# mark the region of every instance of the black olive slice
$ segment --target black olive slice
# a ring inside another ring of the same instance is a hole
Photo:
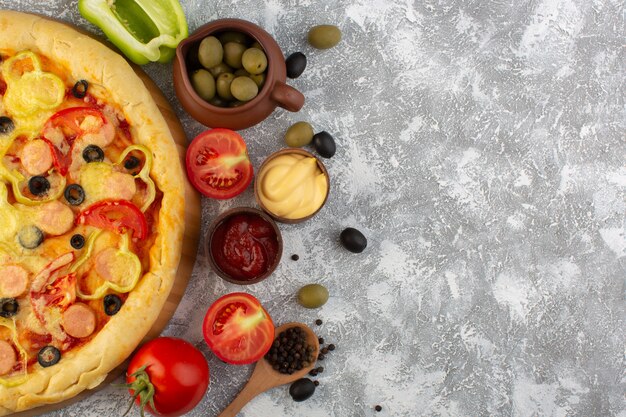
[[[38,247],[42,243],[44,239],[44,235],[42,231],[37,227],[33,225],[29,225],[22,228],[18,233],[18,240],[21,246],[27,249],[34,249]]]
[[[132,170],[138,167],[141,163],[140,159],[136,157],[131,155],[125,160],[124,165],[125,169],[130,170]]]
[[[71,184],[66,187],[64,193],[65,199],[72,205],[76,206],[82,204],[85,199],[85,193],[83,187],[78,184]]]
[[[50,183],[48,179],[42,176],[34,176],[29,179],[28,186],[29,190],[33,195],[38,196],[43,195],[49,191],[50,187]]]
[[[119,312],[121,308],[123,303],[119,296],[113,294],[109,294],[104,297],[103,301],[104,307],[104,311],[108,316],[112,316]]]
[[[39,351],[38,356],[38,360],[39,364],[43,367],[49,367],[54,365],[60,361],[61,357],[61,353],[56,347],[52,346],[46,346]]]
[[[2,298],[0,301],[0,317],[8,318],[13,316],[17,314],[19,310],[19,304],[15,298]]]
[[[84,247],[85,243],[85,239],[83,235],[79,234],[75,234],[71,237],[70,242],[71,246],[75,249],[81,249]]]
[[[14,130],[14,123],[11,118],[5,116],[1,116],[0,119],[0,134],[7,134]]]
[[[89,163],[92,162],[102,162],[104,159],[104,152],[101,148],[96,145],[88,145],[83,151],[82,155],[84,160]]]
[[[81,80],[77,82],[76,83],[72,89],[72,93],[74,97],[81,99],[85,97],[86,96],[89,85],[87,81],[85,80]]]

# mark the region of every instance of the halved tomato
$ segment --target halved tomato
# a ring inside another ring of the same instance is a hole
[[[229,199],[243,192],[249,185],[253,177],[253,168],[248,156],[246,145],[242,137],[235,132],[227,129],[218,128],[206,131],[197,136],[188,147],[186,154],[186,165],[188,178],[194,187],[205,196],[217,199]]]
[[[255,297],[245,293],[232,293],[221,297],[212,304],[205,317],[203,325],[203,332],[205,340],[217,357],[230,364],[247,364],[255,362],[262,358],[269,351],[274,339],[274,325],[272,319]]]
[[[121,234],[131,231],[134,239],[145,239],[148,233],[148,228],[146,219],[143,213],[131,202],[124,200],[104,200],[93,204],[80,213],[74,222],[77,224],[88,225]]]
[[[88,133],[105,132],[110,136],[114,134],[113,128],[100,110],[88,107],[70,107],[53,114],[45,124],[42,131],[42,140],[47,143],[53,154],[55,167],[62,175],[66,174],[71,163],[71,151],[76,140],[83,135]],[[89,117],[91,117],[91,123],[83,123]]]

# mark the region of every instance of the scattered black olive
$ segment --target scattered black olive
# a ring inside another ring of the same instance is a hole
[[[361,253],[367,246],[367,239],[361,232],[354,228],[348,227],[341,232],[340,236],[340,240],[343,246],[350,251],[354,253]]]
[[[125,169],[130,170],[132,170],[138,167],[141,163],[140,159],[136,157],[131,155],[125,160],[124,165]]]
[[[316,326],[317,324],[318,326],[323,324],[323,321],[321,319],[317,319],[315,322]],[[321,338],[322,341],[319,343],[323,343],[323,338],[322,340]]]
[[[297,52],[292,54],[287,58],[285,62],[286,66],[287,76],[292,79],[298,78],[304,71],[307,64],[307,60],[305,55],[301,52]]]
[[[312,140],[312,144],[315,149],[322,157],[326,158],[330,158],[335,155],[336,149],[336,145],[334,140],[332,136],[326,131],[322,131],[314,135]]]
[[[27,249],[34,249],[38,247],[42,243],[44,239],[44,235],[42,231],[37,227],[33,225],[29,225],[22,228],[18,233],[18,240],[21,246]]]
[[[335,346],[334,344],[329,344],[328,346],[328,350],[330,351],[334,351],[336,347]]]
[[[92,162],[102,162],[104,159],[104,152],[101,148],[96,145],[88,145],[83,151],[82,155],[84,160],[89,163]]]
[[[81,80],[77,82],[76,83],[72,89],[72,93],[74,97],[81,99],[85,97],[86,96],[89,84],[86,80]]]
[[[83,187],[78,184],[71,184],[66,187],[64,192],[64,196],[68,203],[72,205],[77,206],[83,203],[85,199],[85,193]]]
[[[121,308],[123,303],[119,296],[112,294],[108,294],[103,298],[104,310],[108,316],[112,316],[119,312]]]
[[[46,346],[39,351],[38,356],[38,360],[39,364],[43,367],[49,367],[54,365],[60,361],[61,357],[61,353],[56,347],[52,346]]]
[[[0,134],[7,134],[11,132],[15,127],[14,123],[11,118],[5,116],[1,116],[0,119]]]
[[[49,191],[50,187],[50,183],[48,179],[42,176],[34,176],[29,179],[28,184],[29,191],[35,196],[39,196],[43,195]]]
[[[295,402],[299,402],[303,401],[311,397],[314,393],[316,387],[312,380],[308,378],[302,378],[292,383],[289,389],[289,393]]]
[[[0,301],[0,317],[8,318],[13,316],[17,314],[19,310],[19,304],[15,298],[2,298]]]
[[[79,234],[75,234],[71,237],[70,242],[71,246],[75,249],[81,249],[84,247],[85,243],[85,239],[83,235]]]
[[[296,254],[295,254],[291,256],[291,258],[293,261],[297,261],[299,260],[299,256]]]
[[[374,407],[375,411],[379,412],[382,411],[382,407],[379,405],[377,405]]]

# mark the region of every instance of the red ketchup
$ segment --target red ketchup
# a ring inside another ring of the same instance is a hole
[[[244,281],[252,280],[266,273],[276,258],[279,246],[276,234],[271,224],[256,214],[247,213],[230,216],[218,225],[211,238],[211,251],[213,258],[219,269],[235,280]]]

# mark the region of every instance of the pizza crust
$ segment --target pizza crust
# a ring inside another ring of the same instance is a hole
[[[80,348],[66,353],[58,366],[37,369],[29,374],[26,382],[11,389],[0,385],[0,416],[71,398],[86,389],[94,388],[102,382],[108,373],[124,361],[138,345],[157,319],[173,285],[180,258],[184,228],[184,178],[176,147],[166,122],[145,86],[125,59],[99,42],[64,24],[33,15],[10,11],[0,11],[0,37],[3,41],[3,46],[17,51],[27,49],[46,56],[66,67],[74,79],[85,79],[104,86],[111,96],[111,101],[120,105],[125,116],[131,125],[132,134],[136,142],[144,145],[153,151],[154,161],[151,176],[163,194],[158,224],[158,234],[150,253],[150,270],[130,294],[123,307],[91,341]]]

